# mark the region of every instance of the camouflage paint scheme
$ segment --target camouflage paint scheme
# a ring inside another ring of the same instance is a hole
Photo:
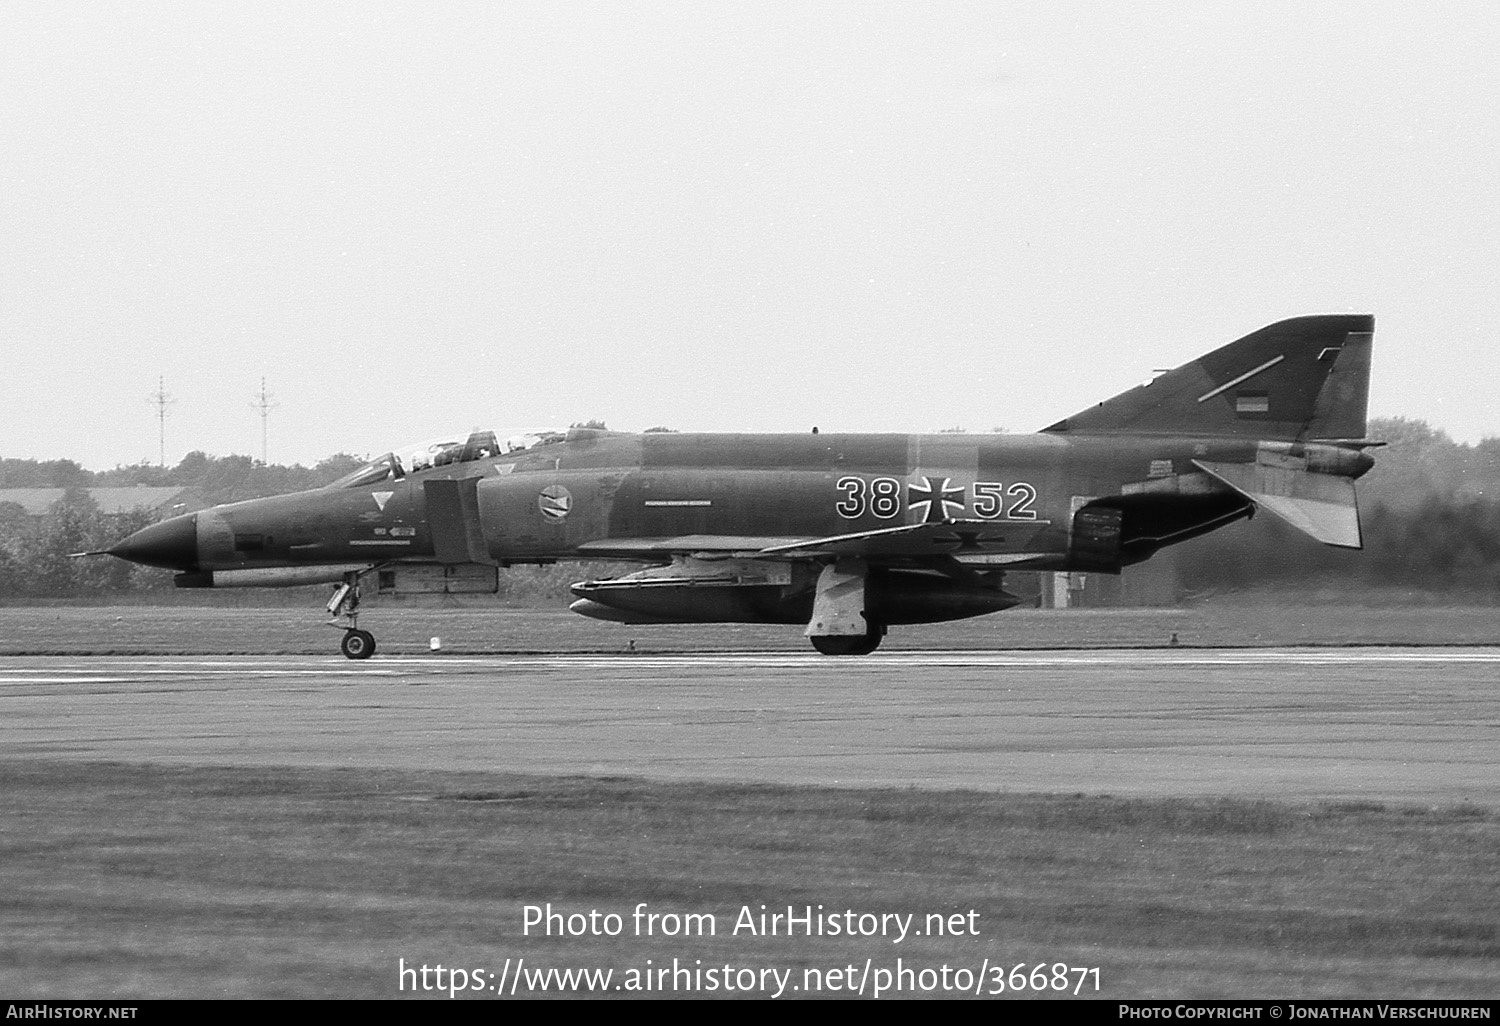
[[[873,650],[889,625],[977,616],[1015,604],[1002,587],[1002,571],[1075,570],[1115,573],[1167,546],[1267,509],[1330,545],[1361,546],[1353,481],[1372,465],[1364,432],[1373,318],[1333,314],[1279,322],[1035,434],[631,434],[588,429],[534,435],[514,446],[477,432],[428,466],[389,455],[328,488],[222,506],[155,524],[108,550],[119,557],[178,570],[182,587],[343,582],[330,610],[355,638],[353,658],[372,653],[375,641],[355,625],[359,581],[372,573],[393,584],[419,570],[446,580],[494,580],[493,571],[455,576],[455,568],[501,568],[518,563],[607,558],[648,564],[647,570],[574,586],[581,614],[635,623],[731,621],[801,623],[820,651],[853,655]]]

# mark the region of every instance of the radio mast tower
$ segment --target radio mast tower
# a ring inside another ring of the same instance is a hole
[[[267,425],[269,413],[273,409],[278,408],[280,404],[273,401],[274,395],[266,391],[266,379],[262,377],[259,393],[251,404],[252,409],[256,409],[259,413],[262,423],[262,465],[268,465],[267,452]]]
[[[165,432],[164,427],[169,405],[175,405],[176,401],[164,388],[164,377],[159,376],[158,388],[156,392],[148,396],[148,402],[157,407],[157,414],[159,422],[159,467],[165,467]]]

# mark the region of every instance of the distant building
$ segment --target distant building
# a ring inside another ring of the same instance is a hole
[[[1038,574],[1041,593],[1038,605],[1046,608],[1171,607],[1179,602],[1176,552],[1162,551],[1147,561],[1124,568],[1119,575],[1081,572]]]
[[[151,513],[159,519],[204,509],[208,505],[199,490],[193,487],[136,487],[101,487],[85,489],[104,516],[118,516],[143,510]],[[13,503],[22,507],[28,515],[39,517],[45,515],[68,491],[62,488],[16,488],[0,490],[0,503]]]

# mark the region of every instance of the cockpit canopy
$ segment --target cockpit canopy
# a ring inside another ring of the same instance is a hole
[[[466,436],[451,436],[406,446],[386,453],[334,482],[328,487],[337,488],[365,487],[389,479],[399,480],[408,474],[456,464],[523,453],[541,446],[562,442],[567,434],[562,431],[542,431],[513,433],[499,441],[495,432],[475,429]]]

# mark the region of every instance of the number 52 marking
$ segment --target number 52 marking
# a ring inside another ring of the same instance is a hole
[[[973,514],[982,519],[1000,519],[1034,521],[1038,517],[1033,505],[1038,496],[1036,488],[1027,482],[1016,482],[1006,489],[1001,482],[976,481],[973,486]],[[1006,498],[1011,500],[1007,508]]]

